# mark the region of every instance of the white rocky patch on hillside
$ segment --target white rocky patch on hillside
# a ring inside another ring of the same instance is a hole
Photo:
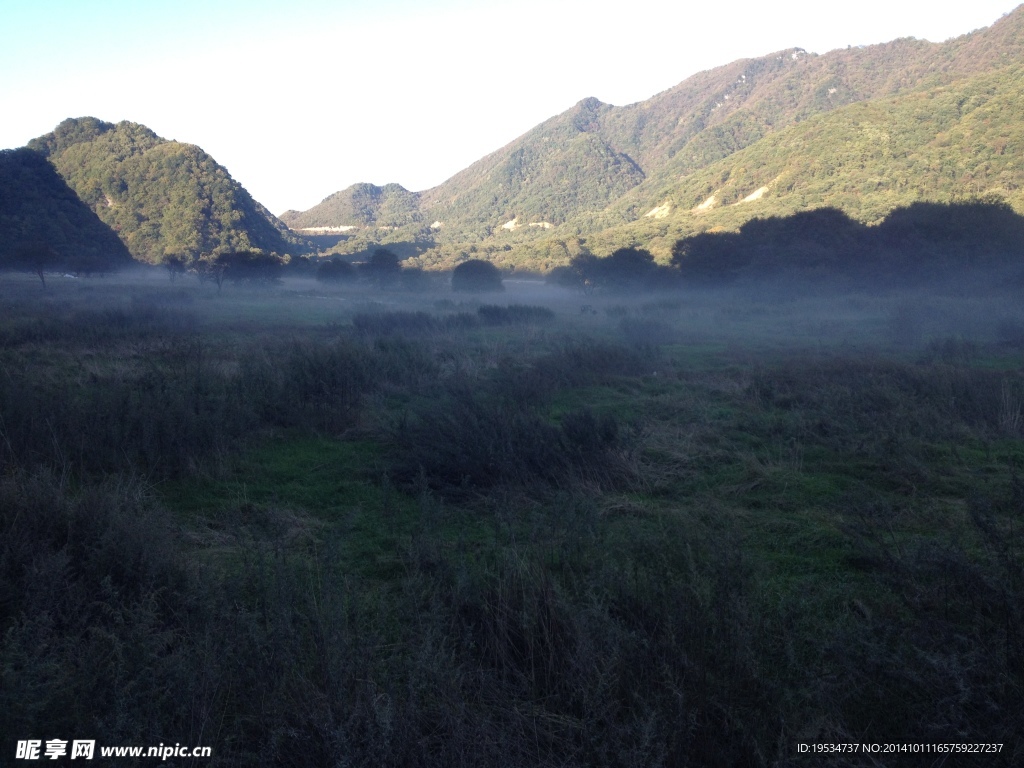
[[[667,201],[661,205],[654,208],[645,214],[644,217],[647,218],[661,219],[667,217],[671,211],[671,203]]]

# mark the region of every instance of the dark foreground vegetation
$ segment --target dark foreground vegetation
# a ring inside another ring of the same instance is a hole
[[[1007,765],[1024,760],[1024,317],[1018,289],[790,296],[774,291],[659,294],[654,301],[597,294],[584,300],[557,289],[510,284],[502,300],[378,294],[289,280],[275,291],[243,283],[230,292],[190,280],[48,280],[14,274],[0,284],[0,761],[10,762],[16,739],[94,739],[104,745],[178,743],[213,747],[206,765],[542,766]],[[1002,743],[998,755],[806,757],[798,743]]]

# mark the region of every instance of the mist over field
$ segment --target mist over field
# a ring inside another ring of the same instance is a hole
[[[726,286],[625,293],[568,289],[534,277],[505,277],[497,292],[457,292],[441,277],[415,291],[302,277],[217,283],[160,268],[100,277],[9,275],[0,286],[0,638],[0,732],[12,751],[15,739],[83,736],[105,744],[177,743],[212,746],[211,764],[554,765],[796,764],[800,743],[983,742],[1002,745],[996,754],[961,755],[956,764],[1010,764],[1021,756],[1021,488],[1024,321],[1019,274],[991,273],[895,288],[745,281]],[[909,754],[900,761],[933,765],[936,755]]]

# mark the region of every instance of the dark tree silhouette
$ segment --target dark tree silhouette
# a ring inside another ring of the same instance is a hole
[[[186,257],[179,255],[169,255],[165,257],[163,264],[169,275],[170,281],[173,282],[181,275],[185,273],[187,269],[188,261]]]
[[[495,265],[486,261],[473,259],[459,264],[452,272],[452,290],[462,292],[496,292],[504,290],[501,273]]]
[[[749,262],[749,254],[744,247],[744,241],[738,233],[717,233],[705,232],[676,242],[673,248],[671,263],[678,268],[684,281],[698,284],[731,282],[736,279]]]
[[[282,260],[278,256],[257,251],[240,251],[224,254],[220,257],[227,262],[225,277],[232,282],[269,283],[278,280],[283,268]]]
[[[211,280],[216,283],[220,291],[225,280],[237,283],[247,282],[257,284],[268,284],[278,280],[283,269],[282,259],[274,254],[268,254],[256,251],[240,251],[217,254],[205,257],[198,262],[197,271],[202,279]]]
[[[652,287],[652,277],[658,273],[658,268],[651,253],[644,249],[629,247],[618,249],[606,258],[598,258],[588,252],[581,253],[572,259],[569,265],[552,273],[551,281],[563,286],[578,289],[589,295],[596,290],[608,293],[634,292]]]
[[[548,282],[562,287],[582,291],[586,296],[594,292],[594,266],[598,259],[586,250],[572,258],[569,265],[553,269],[548,277]]]
[[[595,260],[592,267],[594,285],[599,289],[610,292],[631,292],[644,288],[646,280],[656,267],[652,254],[646,250],[637,248],[620,248],[604,259]]]
[[[800,212],[791,216],[751,220],[734,233],[702,233],[677,241],[673,249],[672,262],[684,284],[726,284],[741,279],[781,278],[826,283],[893,285],[954,277],[969,269],[1016,266],[1024,250],[1024,219],[999,197],[948,203],[920,203],[894,210],[881,224],[869,227],[855,221],[838,209],[824,208]]]
[[[55,267],[59,264],[60,258],[56,251],[45,241],[41,240],[22,242],[15,247],[5,262],[7,267],[14,270],[31,272],[38,276],[44,288],[46,287],[45,276],[46,271]]]
[[[398,256],[386,249],[379,248],[374,251],[369,261],[363,264],[361,271],[371,283],[382,289],[393,287],[400,280],[402,270]]]

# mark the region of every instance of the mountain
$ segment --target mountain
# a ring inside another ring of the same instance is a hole
[[[755,215],[780,215],[815,207],[833,206],[866,223],[878,223],[893,209],[928,200],[943,201],[966,197],[1001,196],[1024,211],[1024,170],[1019,161],[1024,146],[1024,63],[956,81],[952,84],[854,104],[812,118],[772,134],[702,168],[674,176],[666,171],[609,209],[621,219],[636,218],[635,212],[648,209],[647,226],[652,226],[659,211],[676,212],[676,218],[702,228],[712,225],[736,226]]]
[[[176,254],[194,257],[217,250],[257,249],[280,253],[305,249],[304,243],[259,203],[203,150],[195,146],[162,139],[145,126],[129,122],[114,124],[87,117],[63,121],[53,132],[29,142],[28,147],[48,159],[79,198],[119,235],[135,259],[157,264],[167,255]]]
[[[675,87],[638,104],[617,108],[589,99],[541,125],[422,196],[423,204],[458,220],[499,225],[516,215],[560,225],[574,215],[602,211],[605,198],[617,201],[629,193],[630,207],[618,207],[621,219],[636,220],[663,203],[659,198],[675,189],[682,179],[766,138],[814,117],[857,103],[940,86],[1024,61],[1024,9],[1019,9],[991,27],[941,44],[909,39],[815,55],[797,48],[732,63],[694,76]],[[619,174],[594,173],[608,156],[621,160]],[[559,188],[545,171],[554,164],[573,181]],[[525,181],[516,187],[510,179]]]
[[[1024,6],[987,28],[938,44],[910,38],[816,55],[797,48],[734,62],[696,75],[645,101],[618,108],[589,97],[433,188],[418,194],[418,212],[407,211],[405,238],[427,238],[434,247],[425,262],[448,266],[464,257],[470,245],[502,264],[543,264],[566,257],[585,238],[588,247],[610,250],[618,245],[653,245],[658,255],[667,256],[674,238],[713,227],[737,228],[749,219],[827,205],[837,207],[860,221],[878,222],[893,208],[920,200],[945,200],[989,193],[1000,193],[1024,211],[1024,172],[1015,162],[1020,145],[1021,66],[1024,62]],[[325,203],[310,211],[323,226],[366,226],[351,210],[328,212]],[[439,225],[428,237],[422,233],[422,221]]]
[[[130,264],[132,260],[128,251],[118,237],[88,206],[84,204],[50,164],[36,152],[23,148],[0,151],[0,260],[6,260],[14,256],[17,250],[27,244],[43,243],[51,249],[66,268],[76,271],[106,270]]]
[[[421,203],[432,219],[442,222],[449,232],[480,233],[503,227],[510,230],[530,224],[557,226],[579,211],[602,209],[644,180],[646,173],[604,126],[615,108],[591,97],[580,102],[572,109],[547,121],[504,148],[482,159],[441,185],[422,194]]]
[[[382,187],[362,182],[331,195],[313,208],[305,212],[288,211],[279,218],[293,230],[314,230],[348,226],[378,228],[392,228],[418,223],[421,219],[418,195],[397,184],[388,184]]]

